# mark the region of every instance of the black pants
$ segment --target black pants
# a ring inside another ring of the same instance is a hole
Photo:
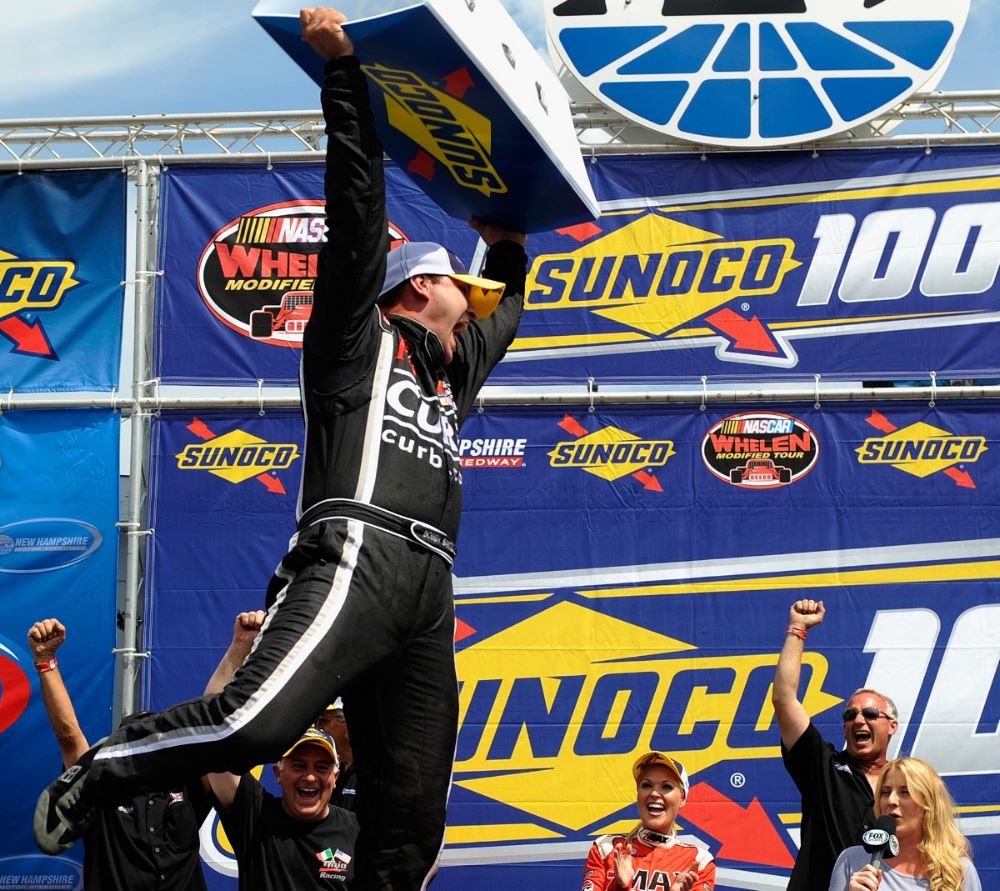
[[[308,528],[281,564],[290,581],[281,590],[250,656],[221,695],[193,700],[127,725],[111,737],[96,758],[87,783],[96,801],[109,804],[173,781],[179,776],[221,771],[244,773],[256,764],[277,760],[339,692],[343,696],[358,775],[358,816],[362,828],[356,852],[355,888],[401,891],[426,887],[441,847],[456,738],[458,704],[454,654],[454,613],[449,562],[413,543],[355,520],[332,520]]]

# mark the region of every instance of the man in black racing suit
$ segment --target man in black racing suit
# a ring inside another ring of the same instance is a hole
[[[455,620],[450,573],[460,512],[461,481],[456,431],[484,381],[515,335],[523,300],[526,260],[523,235],[485,224],[475,226],[489,247],[484,273],[497,282],[466,275],[458,260],[436,245],[412,244],[393,252],[387,267],[388,230],[380,143],[374,130],[366,81],[335,9],[308,9],[301,12],[303,38],[327,60],[322,100],[328,138],[326,177],[328,240],[320,258],[313,312],[303,340],[302,381],[306,441],[298,531],[268,590],[273,604],[250,657],[221,694],[185,703],[126,727],[82,762],[84,778],[64,775],[43,793],[36,816],[36,837],[43,848],[56,853],[86,819],[90,808],[183,775],[225,770],[240,774],[260,763],[278,759],[338,693],[342,695],[357,757],[359,837],[355,889],[413,889],[426,887],[441,849],[457,726],[457,687],[453,642]],[[488,319],[481,299],[506,284],[504,297]]]

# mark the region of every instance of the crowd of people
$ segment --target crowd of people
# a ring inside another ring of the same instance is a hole
[[[310,887],[354,887],[359,823],[354,812],[353,753],[342,701],[338,698],[324,709],[271,768],[281,796],[272,795],[252,773],[217,772],[144,791],[127,802],[98,808],[83,833],[84,887],[108,889],[204,889],[199,854],[199,827],[214,806],[237,859],[241,890],[291,891]],[[887,695],[866,688],[853,692],[844,708],[844,749],[823,740],[797,695],[806,634],[824,621],[824,602],[800,599],[792,605],[773,685],[773,700],[785,766],[802,797],[801,843],[787,889],[828,889],[832,891],[982,891],[969,846],[956,824],[953,801],[943,780],[929,763],[915,757],[887,759],[889,742],[899,726],[896,706]],[[678,835],[677,820],[690,791],[687,769],[670,754],[652,751],[640,756],[632,767],[639,823],[625,835],[603,835],[593,843],[585,864],[582,891],[642,888],[669,891],[713,891],[717,874],[713,856],[703,844]],[[66,628],[52,617],[33,624],[27,638],[39,674],[42,699],[66,768],[89,749],[57,662],[57,652],[66,640]],[[206,698],[220,693],[244,666],[268,617],[259,609],[237,615],[230,644],[205,687]],[[857,843],[884,815],[893,818],[898,849],[885,851],[886,861],[873,866],[869,849]],[[121,721],[124,729],[144,715],[140,712]]]
[[[301,11],[302,37],[326,62],[322,101],[328,139],[325,186],[329,235],[320,257],[312,315],[304,334],[301,376],[306,442],[298,527],[266,593],[267,608],[238,615],[230,645],[201,697],[155,714],[130,715],[109,738],[91,746],[79,726],[55,656],[67,633],[57,619],[40,620],[28,632],[46,708],[66,770],[39,797],[34,830],[40,848],[54,855],[83,839],[85,886],[106,889],[204,889],[197,828],[215,806],[238,861],[241,889],[423,889],[433,874],[441,847],[458,720],[451,576],[462,494],[457,432],[479,389],[516,334],[522,306],[526,266],[524,234],[472,222],[488,249],[482,275],[473,275],[443,245],[410,242],[389,252],[382,150],[375,131],[364,74],[335,9]],[[888,746],[899,725],[896,706],[883,692],[859,688],[845,703],[843,750],[823,739],[797,693],[806,638],[826,615],[821,600],[793,603],[772,688],[784,765],[802,797],[801,843],[788,891],[865,891],[928,888],[934,891],[971,891],[980,887],[945,786],[931,766],[912,758],[887,761]],[[583,891],[632,888],[707,891],[715,888],[716,864],[704,846],[678,836],[676,821],[690,794],[687,771],[670,753],[648,752],[633,764],[639,822],[630,833],[597,838],[585,863]],[[857,842],[879,814],[896,818],[899,853],[880,867],[870,866]],[[280,797],[270,793],[249,769],[270,761]]]

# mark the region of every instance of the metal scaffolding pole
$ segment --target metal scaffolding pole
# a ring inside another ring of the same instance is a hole
[[[475,404],[482,407],[572,405],[670,405],[859,402],[895,401],[936,403],[969,400],[1000,399],[1000,385],[941,385],[894,387],[870,387],[843,384],[803,383],[793,386],[764,381],[750,385],[725,387],[707,381],[702,385],[651,388],[644,386],[601,385],[592,381],[581,385],[549,386],[485,387]],[[248,387],[245,395],[160,394],[145,395],[127,402],[108,394],[96,396],[65,396],[57,399],[37,398],[30,394],[9,394],[0,399],[0,413],[14,410],[114,408],[127,417],[140,417],[148,429],[149,416],[168,411],[235,410],[287,410],[300,408],[299,394],[262,392]]]
[[[133,287],[135,310],[133,348],[132,410],[130,414],[131,436],[128,519],[123,523],[126,542],[126,577],[122,616],[121,645],[118,652],[121,657],[120,715],[124,716],[135,711],[140,661],[149,654],[138,650],[137,645],[140,641],[141,599],[144,588],[144,552],[147,536],[152,533],[145,525],[149,440],[149,412],[142,404],[142,396],[151,373],[149,357],[150,327],[150,282],[154,274],[150,267],[150,248],[154,235],[155,224],[149,166],[145,160],[138,160],[136,179],[135,275]]]

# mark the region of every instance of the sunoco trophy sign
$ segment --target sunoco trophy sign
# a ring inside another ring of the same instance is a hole
[[[387,154],[446,212],[460,219],[476,218],[522,231],[545,231],[591,220],[598,215],[597,203],[584,167],[564,88],[497,0],[430,0],[382,15],[349,20],[344,26],[368,75],[377,127]],[[322,83],[323,61],[300,39],[298,14],[283,0],[264,0],[254,9],[254,17],[317,83]],[[351,3],[337,5],[351,18]]]

